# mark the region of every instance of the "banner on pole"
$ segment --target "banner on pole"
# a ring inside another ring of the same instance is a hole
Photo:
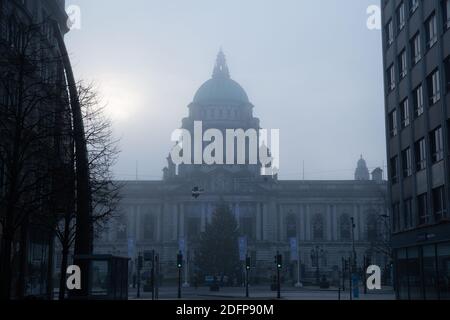
[[[298,247],[298,243],[297,238],[290,238],[290,260],[293,261],[299,261]]]
[[[247,250],[247,238],[245,237],[239,237],[239,251],[240,261],[244,261],[246,260]]]
[[[128,257],[131,258],[135,258],[135,242],[133,238],[129,238],[128,241],[127,252],[128,250]]]
[[[179,252],[180,250],[182,254],[184,258],[186,254],[186,243],[184,238],[180,238],[179,241]]]

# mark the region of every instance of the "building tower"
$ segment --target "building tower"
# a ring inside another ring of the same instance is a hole
[[[368,168],[366,162],[361,154],[361,157],[357,164],[357,167],[355,171],[355,180],[362,181],[366,181],[370,180],[370,176]]]

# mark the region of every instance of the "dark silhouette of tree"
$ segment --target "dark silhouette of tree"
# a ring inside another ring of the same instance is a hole
[[[118,204],[120,199],[119,195],[121,184],[113,180],[112,169],[119,153],[117,146],[118,141],[114,139],[112,131],[112,124],[109,118],[105,114],[104,107],[99,100],[97,92],[92,84],[88,85],[80,83],[77,90],[86,132],[86,140],[88,153],[90,180],[92,195],[92,203],[93,211],[90,222],[93,227],[94,236],[101,233],[108,220],[116,215]],[[59,300],[65,299],[66,286],[65,282],[66,278],[66,272],[70,253],[76,238],[77,222],[75,210],[76,194],[74,197],[75,201],[71,203],[67,203],[67,209],[63,216],[56,216],[57,221],[56,225],[55,234],[61,245],[62,257],[60,273]],[[73,191],[74,187],[73,183],[68,185]],[[73,175],[68,181],[75,181]],[[72,132],[68,132],[70,140]]]
[[[90,179],[89,164],[89,158],[83,120],[82,111],[77,90],[76,83],[71,64],[59,25],[57,21],[53,21],[53,29],[61,55],[67,82],[67,86],[69,94],[71,111],[72,113],[73,135],[75,150],[75,161],[76,195],[76,213],[77,217],[75,241],[75,256],[92,254],[93,250],[94,232],[94,228],[92,222],[92,187]],[[85,260],[74,261],[80,268],[84,276],[82,278],[82,288],[76,292],[76,296],[87,297],[91,273],[89,263]]]
[[[100,229],[117,208],[119,186],[113,182],[111,168],[118,154],[117,141],[113,141],[110,121],[105,116],[92,85],[76,84],[74,79],[66,49],[57,23],[47,18],[41,23],[18,24],[8,34],[7,39],[0,38],[0,222],[1,229],[0,270],[0,298],[11,299],[12,283],[15,283],[16,297],[23,298],[25,294],[30,226],[38,227],[45,232],[49,245],[49,266],[47,272],[47,291],[50,295],[53,287],[51,264],[54,236],[61,242],[63,254],[61,284],[65,281],[65,273],[71,248],[74,244],[75,255],[92,253],[95,229]],[[80,264],[83,274],[82,288],[86,290],[89,279],[88,267]],[[84,290],[80,295],[87,295]],[[18,278],[13,280],[15,273]]]
[[[238,243],[239,233],[237,223],[233,214],[228,206],[224,203],[220,203],[215,210],[213,214],[211,223],[207,224],[205,232],[201,234],[195,259],[196,265],[203,276],[209,275],[218,277],[223,276],[227,276],[233,278],[240,276],[240,267]]]
[[[10,30],[6,39],[0,39],[0,164],[2,168],[2,182],[0,196],[0,222],[2,229],[0,268],[0,293],[2,298],[7,299],[11,297],[11,287],[13,275],[12,266],[18,276],[16,297],[23,297],[25,290],[25,277],[27,265],[27,250],[29,227],[35,225],[40,216],[49,210],[60,210],[60,204],[68,200],[60,191],[60,177],[66,175],[64,171],[67,160],[61,152],[63,126],[70,126],[70,112],[67,101],[67,91],[60,57],[45,32],[47,24],[43,23],[17,24]],[[11,250],[20,242],[19,250]]]

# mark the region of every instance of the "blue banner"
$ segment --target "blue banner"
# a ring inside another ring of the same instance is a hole
[[[245,237],[239,237],[239,251],[240,261],[244,261],[246,260],[247,250],[247,238]]]
[[[299,261],[298,248],[298,243],[297,238],[291,238],[289,239],[290,243],[290,260],[293,261]]]

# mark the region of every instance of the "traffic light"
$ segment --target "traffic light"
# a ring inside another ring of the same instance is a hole
[[[247,256],[246,259],[246,269],[249,270],[250,270],[251,266],[251,258]]]
[[[177,268],[180,269],[182,268],[182,264],[183,256],[181,252],[180,251],[177,255]]]
[[[277,254],[276,259],[277,268],[280,269],[282,268],[282,256],[281,254]]]

